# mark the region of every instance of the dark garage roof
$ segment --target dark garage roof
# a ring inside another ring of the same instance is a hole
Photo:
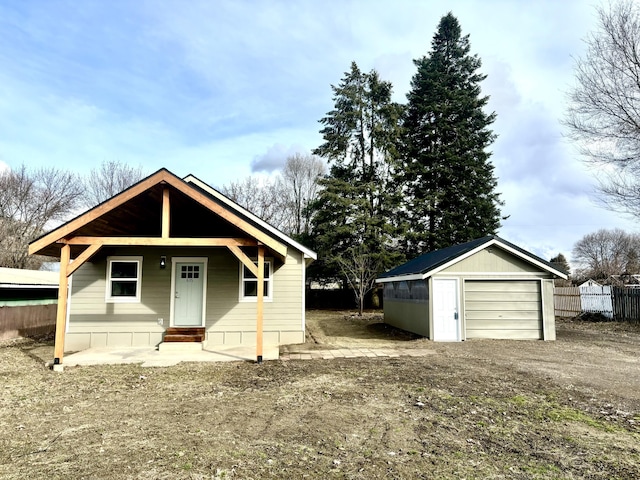
[[[426,274],[486,244],[500,244],[516,251],[526,260],[537,262],[542,264],[553,271],[566,275],[564,271],[557,266],[534,255],[509,242],[494,235],[489,235],[469,242],[426,253],[386,272],[377,278],[384,279],[392,277],[398,277],[411,275]]]

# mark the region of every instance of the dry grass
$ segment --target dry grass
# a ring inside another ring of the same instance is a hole
[[[484,341],[455,344],[435,344],[381,327],[377,318],[345,319],[345,312],[315,313],[309,316],[310,342],[346,343],[352,331],[353,342],[397,347],[430,344],[438,354],[420,358],[358,359],[222,364],[184,364],[168,368],[142,368],[136,365],[67,368],[62,375],[44,369],[42,365],[51,355],[51,344],[16,342],[0,347],[0,477],[9,479],[62,478],[212,479],[217,478],[540,478],[640,478],[640,381],[639,376],[640,332],[632,330],[620,334],[589,325],[560,325],[558,343]],[[619,387],[621,377],[628,379],[624,388]]]

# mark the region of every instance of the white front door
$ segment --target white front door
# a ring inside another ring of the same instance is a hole
[[[174,277],[173,326],[203,326],[204,291],[206,270],[205,262],[185,262],[181,261],[175,263]]]
[[[433,335],[433,340],[438,341],[460,341],[460,324],[458,308],[458,279],[437,279],[433,278],[433,326],[434,330]]]

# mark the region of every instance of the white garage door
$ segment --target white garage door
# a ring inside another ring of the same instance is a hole
[[[518,280],[511,281],[497,280],[474,281],[465,281],[465,302],[466,338],[529,339],[543,339],[541,290],[541,285],[539,281]]]

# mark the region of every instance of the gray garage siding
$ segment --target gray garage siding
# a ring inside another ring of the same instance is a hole
[[[523,339],[543,339],[543,324],[541,286],[539,280],[466,280],[464,292],[466,327],[466,335],[467,339],[480,338]]]

